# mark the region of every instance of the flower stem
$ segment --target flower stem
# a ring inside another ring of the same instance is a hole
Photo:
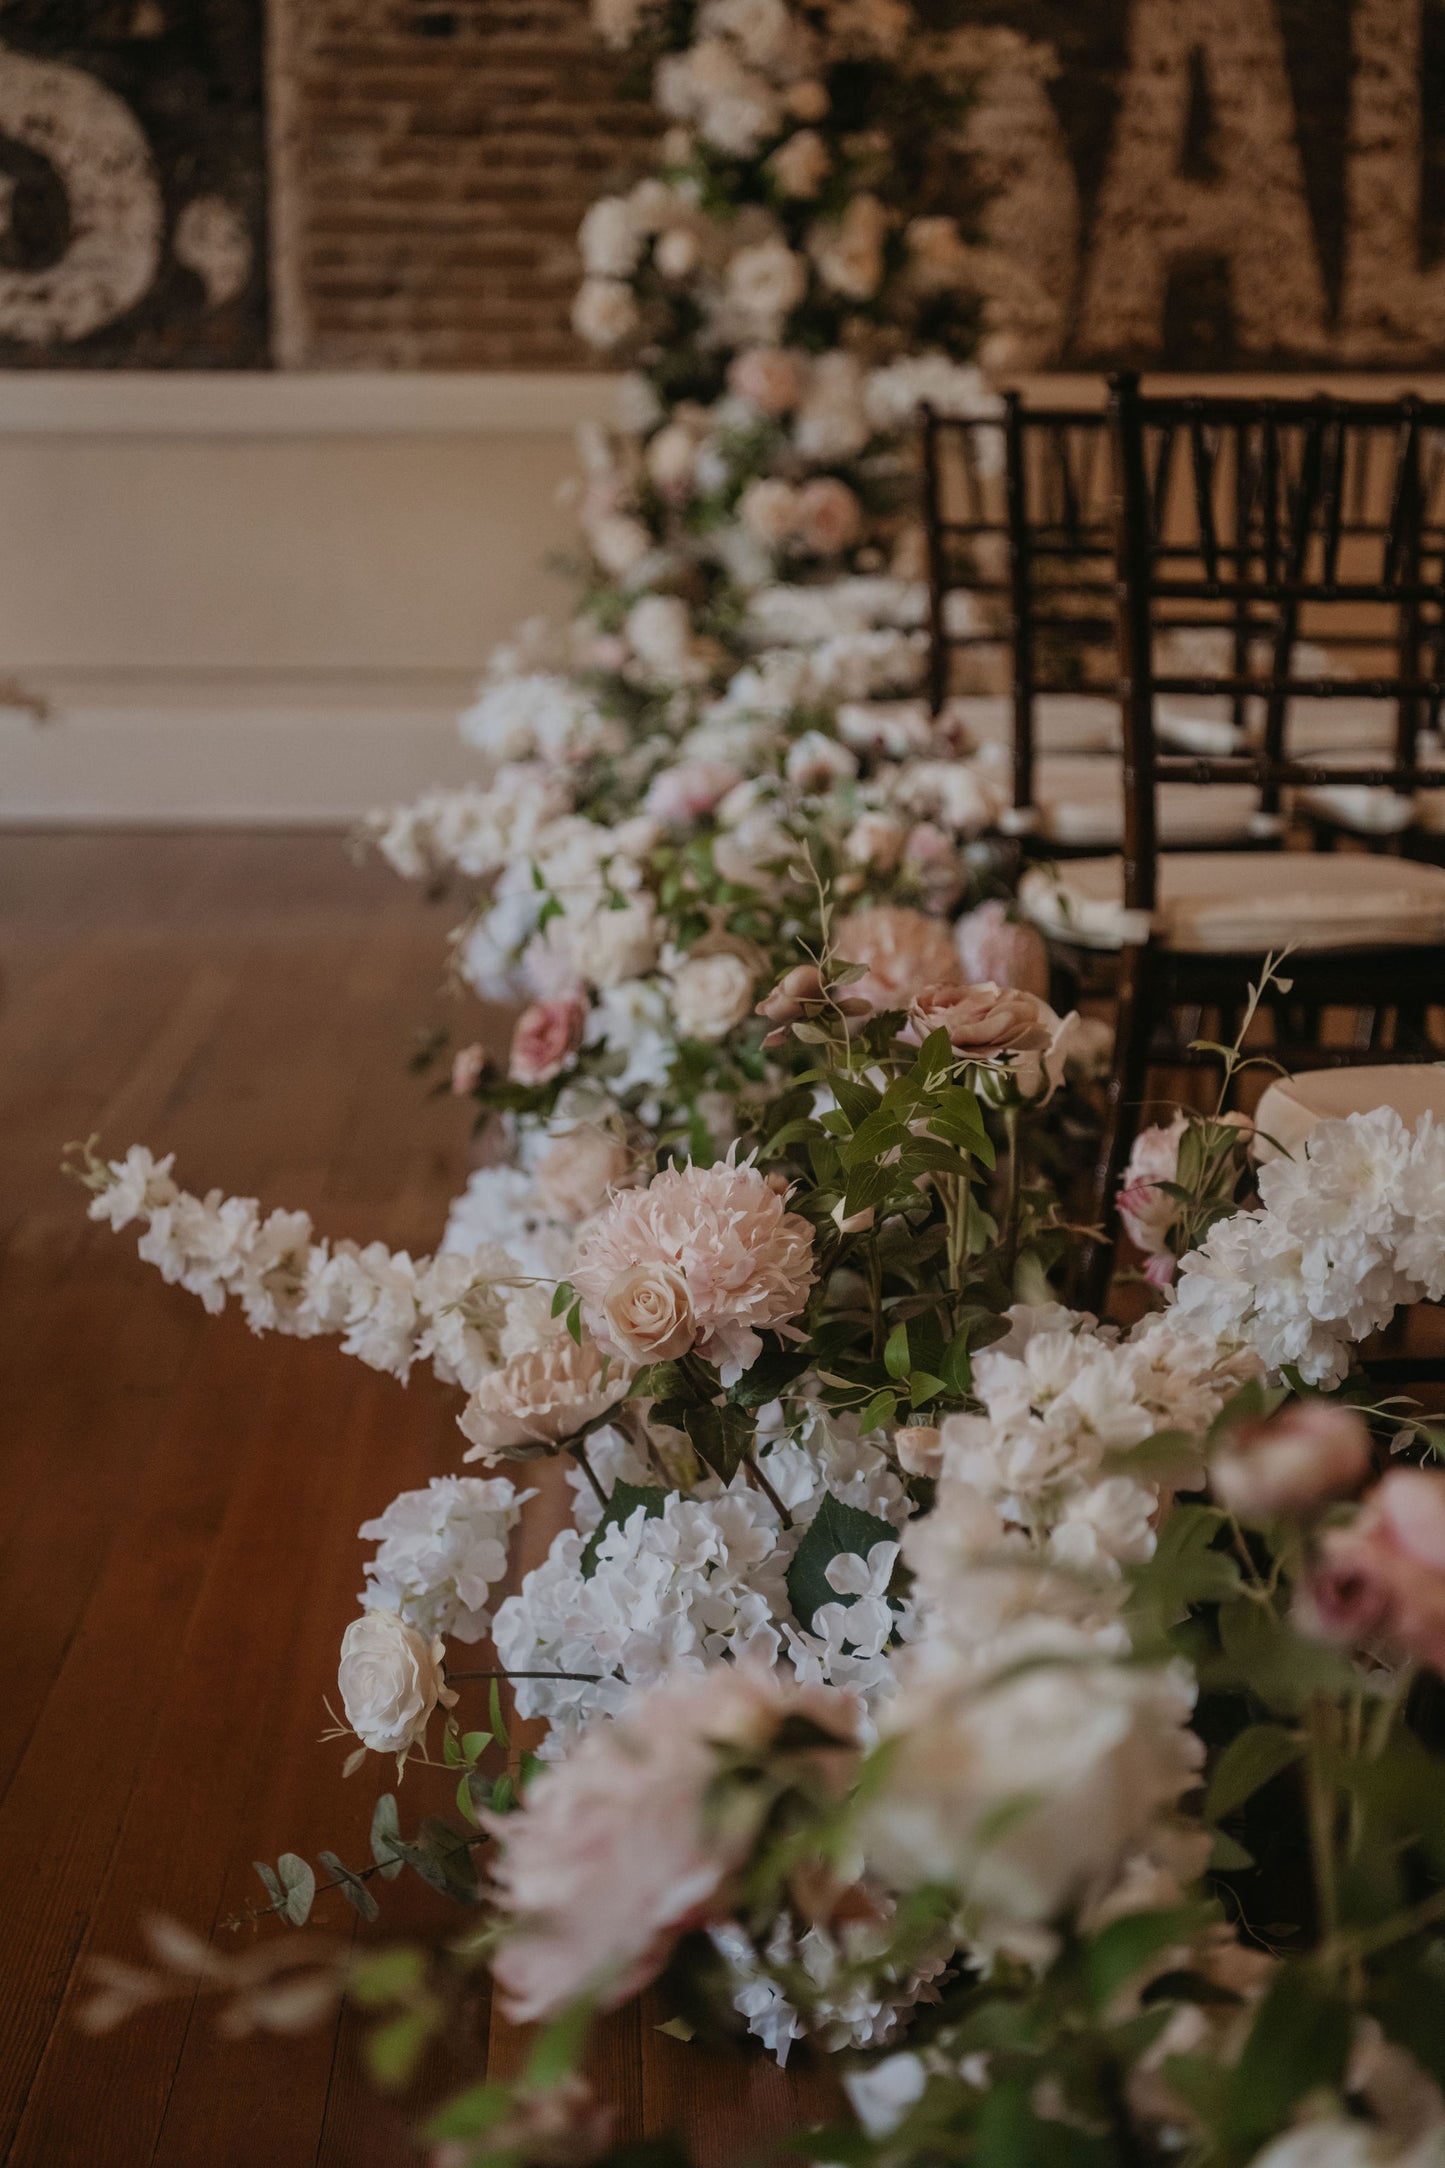
[[[793,1525],[792,1515],[763,1471],[752,1453],[746,1453],[743,1464],[750,1478],[777,1512],[784,1527],[790,1529]]]
[[[582,1438],[577,1438],[566,1448],[577,1461],[605,1513],[609,1500],[590,1462]]]
[[[1017,1106],[1010,1105],[1004,1109],[1004,1121],[1008,1146],[1008,1163],[1003,1254],[1003,1272],[1006,1283],[1011,1291],[1018,1250],[1021,1177],[1019,1146],[1019,1119]]]

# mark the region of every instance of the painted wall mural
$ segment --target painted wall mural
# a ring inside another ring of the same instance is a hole
[[[257,367],[274,359],[348,366],[577,366],[565,316],[573,212],[636,159],[639,125],[616,122],[609,78],[578,75],[586,0],[461,0],[443,12],[395,0],[270,0],[273,155],[267,176],[263,0],[0,0],[0,366]],[[974,127],[997,189],[988,216],[1009,263],[1008,318],[1016,361],[1032,367],[1092,366],[1120,359],[1191,369],[1445,365],[1445,0],[933,0],[937,18],[992,22],[1028,40],[997,72]],[[422,179],[447,216],[438,246],[398,259],[394,227]],[[550,167],[532,144],[539,99],[569,99]],[[288,336],[279,338],[268,295],[288,296]],[[459,115],[488,154],[466,164]],[[440,180],[424,162],[451,144]],[[518,235],[524,197],[538,234]],[[511,134],[527,190],[507,162]]]
[[[268,362],[261,0],[8,0],[0,9],[0,366],[259,366]]]

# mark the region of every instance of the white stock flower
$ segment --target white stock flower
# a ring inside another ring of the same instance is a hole
[[[492,1588],[505,1577],[509,1539],[517,1524],[524,1498],[506,1478],[433,1477],[426,1489],[403,1492],[380,1515],[363,1523],[358,1534],[379,1546],[366,1568],[366,1586],[360,1599],[367,1610],[391,1611],[426,1637],[450,1637],[471,1643],[483,1638],[490,1622],[487,1606]]]
[[[418,1631],[392,1610],[369,1610],[349,1625],[342,1639],[338,1683],[346,1719],[364,1746],[377,1753],[394,1753],[403,1758],[420,1741],[438,1700],[450,1707],[458,1696],[443,1683],[443,1642]]]

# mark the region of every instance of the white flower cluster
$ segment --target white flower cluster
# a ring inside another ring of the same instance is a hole
[[[879,1542],[867,1559],[840,1553],[827,1574],[840,1600],[819,1605],[806,1631],[794,1616],[787,1589],[787,1567],[827,1493],[900,1528],[910,1509],[894,1468],[879,1445],[818,1417],[804,1441],[775,1445],[762,1464],[794,1523],[784,1529],[772,1504],[739,1474],[728,1487],[712,1476],[684,1491],[668,1488],[655,1515],[642,1503],[595,1538],[600,1509],[574,1478],[576,1526],[554,1537],[548,1556],[498,1608],[492,1633],[500,1660],[510,1671],[581,1673],[582,1677],[516,1681],[518,1713],[546,1719],[551,1728],[542,1754],[554,1758],[594,1714],[617,1714],[635,1690],[669,1673],[704,1670],[745,1655],[788,1666],[801,1682],[849,1686],[869,1700],[890,1680],[885,1649],[912,1631],[911,1606],[884,1600],[898,1552],[895,1544]],[[589,1457],[608,1491],[618,1480],[663,1491],[657,1475],[618,1430],[602,1429],[589,1438]]]
[[[426,1489],[402,1492],[382,1514],[363,1523],[358,1534],[379,1545],[366,1565],[366,1584],[360,1599],[365,1609],[393,1612],[425,1636],[476,1642],[491,1624],[487,1607],[492,1589],[506,1574],[508,1543],[530,1492],[519,1493],[507,1478],[433,1477]]]
[[[1270,1372],[1292,1364],[1311,1385],[1337,1385],[1348,1371],[1351,1345],[1385,1326],[1400,1305],[1445,1298],[1445,1131],[1428,1112],[1411,1131],[1392,1108],[1317,1123],[1296,1157],[1276,1156],[1258,1171],[1261,1207],[1218,1221],[1203,1244],[1180,1261],[1176,1314],[1193,1330],[1252,1349]]]
[[[170,1284],[180,1284],[214,1314],[235,1299],[254,1332],[273,1331],[301,1338],[338,1334],[343,1351],[404,1381],[416,1361],[428,1361],[439,1378],[472,1393],[523,1337],[533,1343],[551,1324],[537,1321],[535,1291],[513,1257],[495,1242],[415,1260],[382,1244],[316,1241],[309,1214],[278,1210],[263,1219],[255,1199],[225,1198],[218,1190],[201,1199],[178,1188],[171,1177],[173,1154],[158,1162],[144,1147],[132,1146],[126,1156],[95,1173],[90,1216],[119,1230],[140,1220],[139,1254]]]

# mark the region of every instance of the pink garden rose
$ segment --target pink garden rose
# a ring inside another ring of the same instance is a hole
[[[1160,1288],[1172,1283],[1177,1261],[1167,1247],[1167,1237],[1178,1210],[1178,1201],[1157,1185],[1177,1180],[1179,1144],[1189,1124],[1189,1116],[1181,1110],[1169,1124],[1145,1127],[1136,1136],[1117,1196],[1118,1213],[1128,1238],[1146,1259],[1145,1276],[1150,1284]]]
[[[865,967],[863,977],[850,983],[846,990],[850,997],[865,1002],[874,1013],[907,1007],[925,987],[961,983],[963,975],[948,927],[923,913],[903,906],[883,905],[852,912],[837,924],[834,949],[841,960]]]
[[[794,409],[802,396],[805,384],[805,366],[800,356],[787,350],[773,347],[751,347],[736,354],[728,370],[728,388],[770,417],[779,417]]]
[[[1324,1638],[1347,1643],[1380,1637],[1432,1670],[1445,1674],[1445,1473],[1397,1467],[1384,1476],[1349,1527],[1327,1529],[1301,1607],[1304,1622]]]
[[[1323,1398],[1291,1402],[1270,1420],[1236,1424],[1226,1434],[1210,1463],[1209,1484],[1220,1505],[1248,1522],[1309,1518],[1328,1502],[1358,1490],[1370,1473],[1372,1459],[1368,1427],[1354,1410]]]
[[[783,1328],[802,1310],[813,1282],[812,1229],[806,1220],[787,1211],[783,1200],[754,1166],[724,1161],[705,1168],[690,1164],[663,1170],[647,1188],[618,1194],[582,1235],[571,1273],[588,1329],[601,1347],[632,1361],[634,1346],[647,1348],[642,1359],[653,1360],[662,1343],[673,1357],[693,1347],[720,1366],[724,1384],[734,1383],[761,1353],[760,1328]]]
[[[563,1759],[536,1775],[518,1812],[485,1819],[500,1851],[494,1874],[498,1910],[511,1929],[498,1948],[493,1968],[512,2023],[552,2017],[582,1992],[593,1991],[603,2009],[615,2008],[657,1976],[684,1931],[727,1916],[731,1882],[750,1852],[756,1826],[747,1815],[709,1813],[710,1796],[728,1750],[762,1757],[789,1717],[805,1718],[850,1751],[819,1753],[838,1765],[835,1780],[841,1787],[853,1767],[858,1713],[849,1697],[830,1688],[798,1686],[760,1664],[739,1662],[662,1683],[637,1696],[616,1719],[593,1724]]]
[[[546,1084],[572,1066],[581,1043],[588,1010],[586,1002],[579,996],[568,995],[535,1002],[523,1011],[514,1028],[509,1057],[508,1073],[513,1082],[529,1086]]]
[[[1034,1099],[1044,1089],[1051,1095],[1063,1078],[1069,1037],[1077,1017],[1060,1018],[1047,1003],[1021,989],[1001,987],[988,982],[962,987],[950,981],[924,988],[910,1003],[908,1021],[899,1038],[906,1044],[920,1045],[934,1030],[945,1029],[956,1052],[968,1059],[1005,1065],[1021,1098]]]
[[[1007,906],[999,899],[991,899],[960,918],[955,925],[955,939],[964,974],[972,982],[988,981],[1000,986],[1017,988],[1046,999],[1049,983],[1048,957],[1045,942],[1034,927],[1008,917]]]
[[[834,556],[851,547],[861,536],[863,524],[861,507],[855,494],[846,484],[832,476],[820,476],[804,484],[797,492],[793,513],[794,530],[805,549],[820,556]]]
[[[670,826],[686,826],[711,813],[741,780],[739,772],[727,763],[696,758],[659,771],[650,784],[645,801],[645,811]]]

